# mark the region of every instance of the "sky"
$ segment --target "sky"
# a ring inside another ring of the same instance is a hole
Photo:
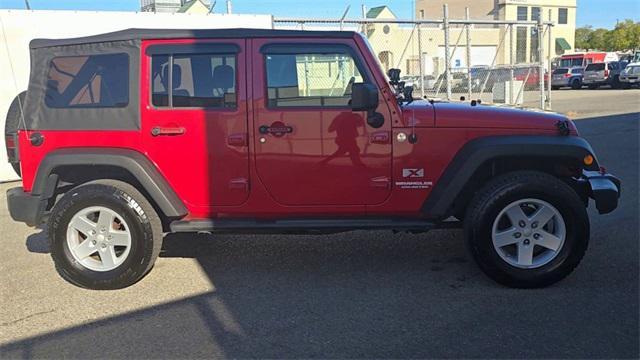
[[[347,6],[351,6],[348,17],[357,18],[361,16],[361,4],[364,3],[368,8],[385,4],[389,6],[398,18],[407,19],[412,18],[414,9],[412,0],[282,0],[233,0],[233,12],[238,13],[254,13],[271,14],[282,17],[319,17],[332,18],[341,17]],[[578,9],[577,26],[591,25],[595,28],[613,28],[617,20],[632,19],[640,22],[640,0],[578,0]],[[139,10],[140,0],[29,0],[32,9],[96,10],[133,11]],[[19,9],[25,7],[25,0],[0,0],[0,8],[8,8]],[[217,0],[216,12],[223,12],[225,8],[225,0]]]

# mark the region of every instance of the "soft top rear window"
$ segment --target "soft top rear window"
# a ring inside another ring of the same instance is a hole
[[[585,71],[601,71],[605,69],[605,64],[603,63],[594,63],[590,64],[586,67]]]
[[[50,62],[47,77],[45,96],[45,104],[52,108],[94,108],[127,107],[129,100],[129,57],[125,52],[109,54],[55,57]]]

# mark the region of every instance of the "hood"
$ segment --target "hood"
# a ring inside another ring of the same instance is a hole
[[[417,127],[435,127],[435,119],[434,106],[429,101],[418,99],[409,104],[403,105],[402,108],[402,122],[401,126],[408,127],[414,126]]]
[[[560,121],[565,121],[569,119],[566,116],[556,113],[538,110],[527,110],[504,106],[486,105],[480,105],[472,106],[469,102],[461,103],[451,103],[444,102],[440,103],[434,103],[435,115],[435,127],[458,128],[492,128],[515,129],[550,130],[557,130],[556,124]],[[570,120],[569,124],[572,133],[576,133],[575,125]]]

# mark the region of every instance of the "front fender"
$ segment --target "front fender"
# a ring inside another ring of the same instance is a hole
[[[469,141],[460,149],[442,175],[429,196],[424,203],[421,210],[428,218],[442,218],[448,215],[449,210],[460,193],[478,168],[492,159],[507,157],[552,157],[573,158],[582,163],[585,156],[590,155],[594,157],[593,164],[585,166],[585,170],[598,171],[599,165],[591,146],[585,139],[575,136],[533,135],[509,135],[507,136],[492,136],[479,138]]]

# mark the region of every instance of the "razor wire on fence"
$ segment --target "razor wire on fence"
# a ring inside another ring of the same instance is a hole
[[[398,68],[402,73],[401,80],[414,88],[414,97],[437,98],[450,100],[479,99],[485,102],[550,109],[550,87],[547,80],[551,52],[545,46],[551,47],[552,22],[512,21],[470,20],[468,13],[465,20],[449,19],[445,6],[442,20],[348,19],[321,19],[275,18],[272,25],[277,29],[319,30],[332,31],[353,31],[361,33],[368,41],[383,70]],[[340,59],[335,59],[335,65],[309,66],[314,62],[327,62],[326,58],[305,59],[306,68],[315,71],[331,71],[335,68],[343,68]],[[353,72],[345,76],[344,71],[336,72],[334,77],[310,74],[309,78],[333,78],[341,82],[348,81]]]

